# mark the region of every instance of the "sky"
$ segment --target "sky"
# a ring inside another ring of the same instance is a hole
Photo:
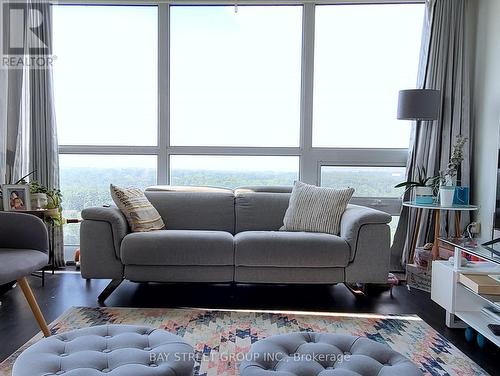
[[[172,145],[223,146],[299,146],[302,8],[298,6],[240,6],[236,14],[233,6],[178,6],[171,8],[171,57],[170,116]],[[55,98],[60,145],[157,145],[157,26],[157,8],[144,6],[54,6],[54,52],[57,58],[54,64]],[[314,103],[313,120],[313,147],[408,147],[410,123],[396,120],[397,94],[399,90],[415,87],[424,8],[423,4],[345,5],[316,7]],[[195,164],[227,168],[262,165],[284,170],[298,166],[296,157],[259,158],[195,157],[177,157],[171,163],[185,169]]]

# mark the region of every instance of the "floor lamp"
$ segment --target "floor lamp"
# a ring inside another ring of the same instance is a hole
[[[438,119],[439,113],[441,93],[440,90],[430,89],[412,89],[408,90],[403,90],[399,91],[398,101],[397,118],[399,120],[411,120],[416,121],[415,137],[418,138],[418,129],[421,121],[433,121]],[[420,222],[421,210],[417,210],[416,225],[409,250],[408,258],[412,263],[418,235]],[[412,167],[415,168],[416,160],[416,155],[414,151],[412,154]],[[413,180],[409,175],[408,179]],[[417,140],[415,140],[415,145],[417,145]]]

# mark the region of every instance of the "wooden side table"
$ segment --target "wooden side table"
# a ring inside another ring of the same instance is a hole
[[[479,207],[475,205],[463,205],[441,206],[437,203],[433,204],[418,204],[414,201],[404,201],[402,205],[408,207],[416,209],[416,225],[411,242],[409,259],[413,261],[419,233],[421,216],[424,209],[434,211],[435,221],[435,227],[433,247],[432,254],[433,252],[433,260],[438,259],[439,249],[440,225],[440,215],[441,211],[456,211],[457,213],[455,220],[455,233],[456,237],[460,237],[461,234],[460,229],[460,215],[462,211],[477,211]]]

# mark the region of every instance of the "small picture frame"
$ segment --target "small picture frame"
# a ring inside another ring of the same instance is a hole
[[[31,210],[31,206],[29,186],[27,185],[2,185],[3,206],[5,211],[27,211]]]

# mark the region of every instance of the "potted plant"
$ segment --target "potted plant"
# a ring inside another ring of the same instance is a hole
[[[60,189],[51,189],[47,191],[47,196],[48,200],[47,207],[48,210],[47,214],[57,223],[62,222],[62,209],[61,205],[62,201],[62,195]]]
[[[440,186],[439,191],[440,201],[440,205],[446,207],[452,206],[455,194],[456,180],[460,166],[464,158],[463,151],[464,146],[467,141],[467,138],[457,134],[455,146],[454,144],[452,152],[450,160],[445,170],[440,171]]]
[[[436,177],[427,177],[427,175],[425,167],[417,167],[417,175],[418,177],[416,181],[411,181],[411,180],[397,184],[394,188],[399,188],[404,187],[408,190],[413,188],[415,193],[415,201],[417,204],[426,205],[434,203],[434,189],[435,185]]]
[[[46,209],[48,202],[47,191],[48,191],[46,187],[40,184],[36,181],[31,181],[29,184],[31,200],[31,207],[36,210],[41,209]]]
[[[62,195],[60,189],[50,189],[42,185],[33,179],[29,184],[31,197],[32,201],[32,207],[39,209],[46,209],[48,217],[57,224],[62,222],[62,209],[61,205],[62,201]]]

